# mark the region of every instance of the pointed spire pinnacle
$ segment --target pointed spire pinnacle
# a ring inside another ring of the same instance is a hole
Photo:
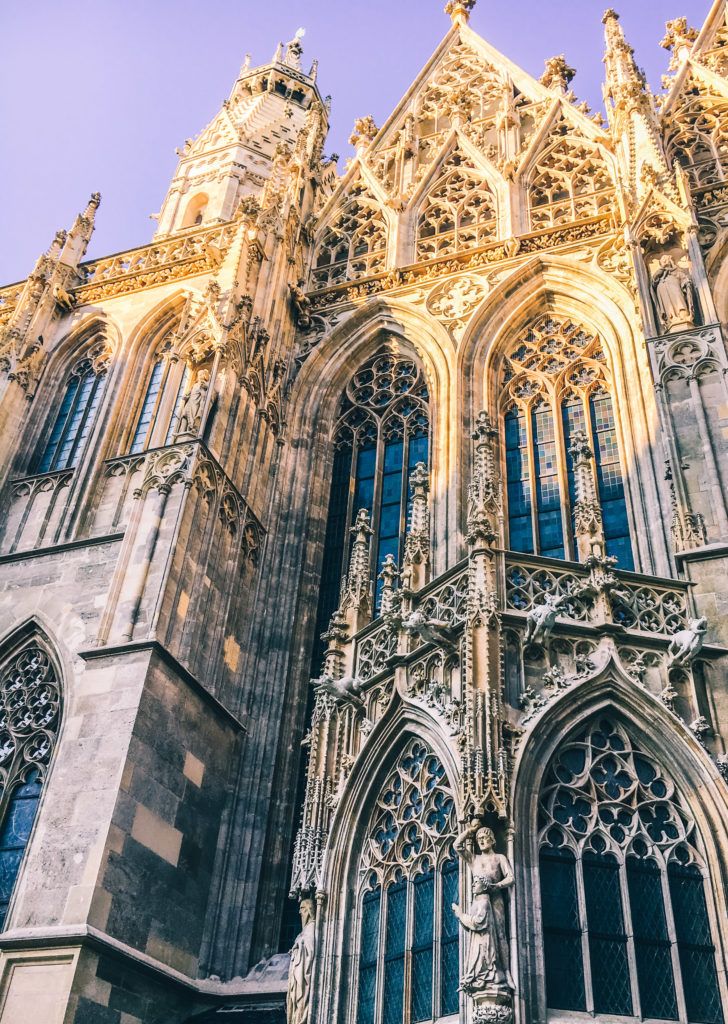
[[[477,0],[449,0],[445,7],[445,11],[451,18],[453,25],[460,26],[467,24],[471,13],[475,6]]]
[[[685,62],[688,58],[698,34],[697,30],[688,26],[687,17],[681,17],[666,22],[666,34],[660,43],[661,47],[672,52],[672,57],[669,67],[669,71],[677,71]]]
[[[605,27],[605,49],[606,83],[605,90],[606,96],[611,98],[616,105],[627,94],[641,93],[646,86],[644,73],[639,69],[634,59],[634,50],[627,42],[616,11],[610,8],[605,13],[602,20]]]
[[[101,195],[98,191],[91,195],[83,213],[78,214],[69,232],[60,258],[66,264],[75,268],[84,257],[94,230],[96,213],[101,201]]]
[[[569,85],[576,74],[576,70],[567,63],[564,53],[546,60],[544,72],[540,79],[541,84],[550,89],[556,89],[562,93],[566,93]]]

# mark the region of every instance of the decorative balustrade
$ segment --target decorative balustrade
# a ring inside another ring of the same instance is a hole
[[[450,626],[457,626],[464,622],[467,614],[468,577],[466,562],[452,569],[445,577],[438,580],[422,591],[422,596],[418,602],[418,606],[427,619],[445,622]]]
[[[389,623],[380,619],[360,633],[357,643],[356,660],[356,676],[363,681],[367,681],[386,668],[389,660],[396,652],[398,641],[398,634],[396,630],[391,628]]]
[[[70,486],[75,472],[73,468],[24,478],[13,481],[10,486],[10,504],[4,524],[0,554],[10,554],[56,544],[70,493]]]

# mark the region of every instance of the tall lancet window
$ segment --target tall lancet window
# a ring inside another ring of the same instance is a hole
[[[37,472],[42,473],[65,469],[76,466],[80,460],[94,423],[103,392],[108,366],[106,347],[102,345],[93,350],[74,364],[66,381],[64,393],[49,436],[46,441],[37,463]]]
[[[326,536],[318,624],[324,629],[337,605],[341,578],[347,569],[350,546],[349,531],[360,509],[365,508],[370,514],[373,531],[372,546],[372,577],[374,581],[387,555],[391,553],[399,564],[402,555],[409,500],[409,477],[418,462],[428,463],[429,451],[428,393],[421,369],[409,358],[384,352],[368,360],[352,377],[341,400],[337,425],[334,434],[334,464]]]
[[[452,848],[456,825],[454,802],[442,764],[420,739],[411,741],[396,762],[376,802],[363,847],[358,876],[355,975],[353,990],[355,1024],[414,1024],[434,1021],[458,1012],[459,958],[458,927],[450,905],[459,900],[458,862]]]
[[[38,643],[31,643],[10,658],[0,669],[0,703],[2,707],[2,723],[0,727],[0,931],[4,926],[9,904],[34,822],[43,784],[57,737],[60,713],[60,688],[56,671],[48,654]]]
[[[672,781],[615,716],[600,714],[560,746],[544,775],[539,801],[540,882],[547,1006],[554,1009],[639,1019],[679,1021],[685,1024],[723,1024],[714,947],[706,891],[707,870],[694,820]]]
[[[515,339],[504,361],[501,393],[502,429],[508,514],[508,545],[512,550],[558,558],[578,558],[574,526],[574,506],[577,498],[570,444],[576,432],[585,431],[594,457],[591,461],[594,485],[601,509],[606,553],[617,557],[620,569],[632,570],[634,565],[622,467],[611,391],[611,378],[599,338],[567,318],[546,314]]]
[[[174,439],[178,423],[180,409],[185,395],[189,389],[192,373],[188,364],[178,360],[172,361],[161,353],[156,359],[148,375],[146,388],[142,402],[139,408],[129,451],[133,454],[171,443]]]

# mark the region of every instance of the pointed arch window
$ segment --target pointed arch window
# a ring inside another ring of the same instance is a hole
[[[457,924],[450,905],[458,901],[459,881],[458,864],[452,848],[456,824],[452,794],[442,764],[420,739],[409,742],[386,781],[371,819],[360,863],[356,944],[355,1024],[412,1024],[435,1021],[459,1011],[459,941]]]
[[[501,393],[502,425],[508,519],[508,546],[512,550],[558,558],[578,559],[573,508],[577,500],[570,444],[577,431],[586,432],[593,455],[594,491],[601,507],[606,554],[617,557],[621,569],[632,570],[634,566],[623,471],[610,386],[611,380],[599,338],[568,319],[546,314],[520,335],[512,345],[504,362]]]
[[[48,653],[38,644],[30,643],[8,661],[0,671],[0,798],[0,930],[4,926],[10,901],[34,823],[42,789],[57,737],[61,706],[60,688],[56,672]]]
[[[429,462],[429,399],[421,369],[412,359],[381,352],[362,365],[349,382],[339,408],[339,417],[334,434],[334,463],[326,533],[319,613],[319,632],[326,628],[338,601],[340,582],[348,567],[349,531],[360,509],[365,508],[370,514],[374,535],[372,539],[372,580],[376,579],[387,555],[391,553],[399,564],[401,558],[410,500],[409,477],[418,462]]]
[[[548,1008],[692,1024],[723,1024],[714,946],[706,896],[706,867],[694,821],[671,779],[615,717],[601,714],[560,746],[545,773],[539,798],[540,891]]]
[[[143,400],[138,413],[129,452],[135,454],[156,446],[170,444],[174,439],[182,403],[187,392],[192,374],[188,364],[169,359],[165,350],[155,360],[149,373]],[[174,396],[174,405],[170,410],[170,391]]]
[[[105,348],[102,347],[77,361],[73,367],[66,382],[64,393],[52,429],[38,460],[37,472],[42,473],[75,467],[82,457],[86,442],[93,427],[102,395],[108,367]]]

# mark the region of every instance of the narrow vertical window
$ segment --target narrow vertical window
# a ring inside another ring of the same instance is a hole
[[[441,924],[440,953],[440,1012],[442,1016],[457,1013],[459,1008],[459,990],[460,976],[459,953],[459,924],[451,908],[453,903],[459,903],[459,869],[457,859],[452,855],[444,864],[442,870]]]
[[[402,531],[402,488],[404,465],[404,425],[398,417],[394,417],[385,425],[385,440],[381,500],[376,561],[377,574],[387,555],[391,554],[398,565],[400,560],[400,538]],[[382,583],[377,579],[376,606],[378,607]]]
[[[617,557],[620,568],[632,570],[634,566],[625,497],[624,486],[616,437],[616,429],[611,398],[606,391],[599,389],[591,394],[590,405],[599,498],[602,510],[603,524],[607,554]]]
[[[365,893],[362,904],[362,912],[357,1024],[374,1024],[375,1009],[381,903],[381,889],[376,886]]]
[[[37,471],[41,473],[70,468],[76,465],[80,459],[88,436],[93,425],[103,389],[106,372],[105,366],[95,366],[90,358],[84,358],[75,365],[67,382],[64,395],[50,435],[40,458]]]
[[[159,396],[163,370],[163,359],[158,359],[155,363],[149,379],[142,407],[132,441],[130,453],[134,454],[144,450],[152,424]]]
[[[509,546],[512,550],[530,553],[534,551],[531,513],[531,495],[529,473],[527,432],[525,416],[519,408],[512,407],[505,416],[506,465],[509,529]]]
[[[556,458],[556,438],[552,411],[546,403],[537,403],[532,412],[532,426],[534,442],[534,464],[538,521],[539,553],[547,557],[564,558],[564,544],[561,514],[561,499]]]
[[[386,926],[385,933],[383,1006],[382,1024],[402,1024],[404,991],[404,976],[406,933],[407,883],[401,878],[387,888],[386,909]]]
[[[189,366],[185,365],[183,375],[179,386],[171,419],[165,440],[165,444],[170,444],[173,440],[177,429],[181,407],[185,396],[190,378],[190,371]]]
[[[434,907],[434,872],[425,861],[422,872],[415,877],[413,885],[413,899],[414,903],[413,918],[411,1003],[411,1022],[431,1021],[433,1014],[433,929]]]
[[[704,881],[700,869],[694,864],[683,864],[674,860],[668,867],[669,888],[675,924],[683,988],[689,1020],[706,1024],[722,1024],[723,1018],[717,980],[715,952],[706,906]]]
[[[678,1020],[678,1014],[671,955],[671,946],[667,930],[660,869],[653,861],[630,856],[627,860],[627,876],[632,926],[634,938],[641,1011],[643,1017],[671,1020]]]
[[[26,781],[18,783],[14,788],[0,830],[0,929],[4,925],[8,906],[34,822],[42,786],[37,771],[31,771]]]
[[[584,888],[589,938],[589,949],[595,1012],[632,1015],[632,1004],[626,937],[620,889],[619,867],[616,858],[608,854],[588,852],[583,857]]]
[[[567,849],[549,845],[541,849],[540,858],[540,885],[546,971],[547,1006],[555,1009],[570,1010],[586,1010],[586,1004],[582,955],[582,943],[576,877],[576,863],[573,853]]]

